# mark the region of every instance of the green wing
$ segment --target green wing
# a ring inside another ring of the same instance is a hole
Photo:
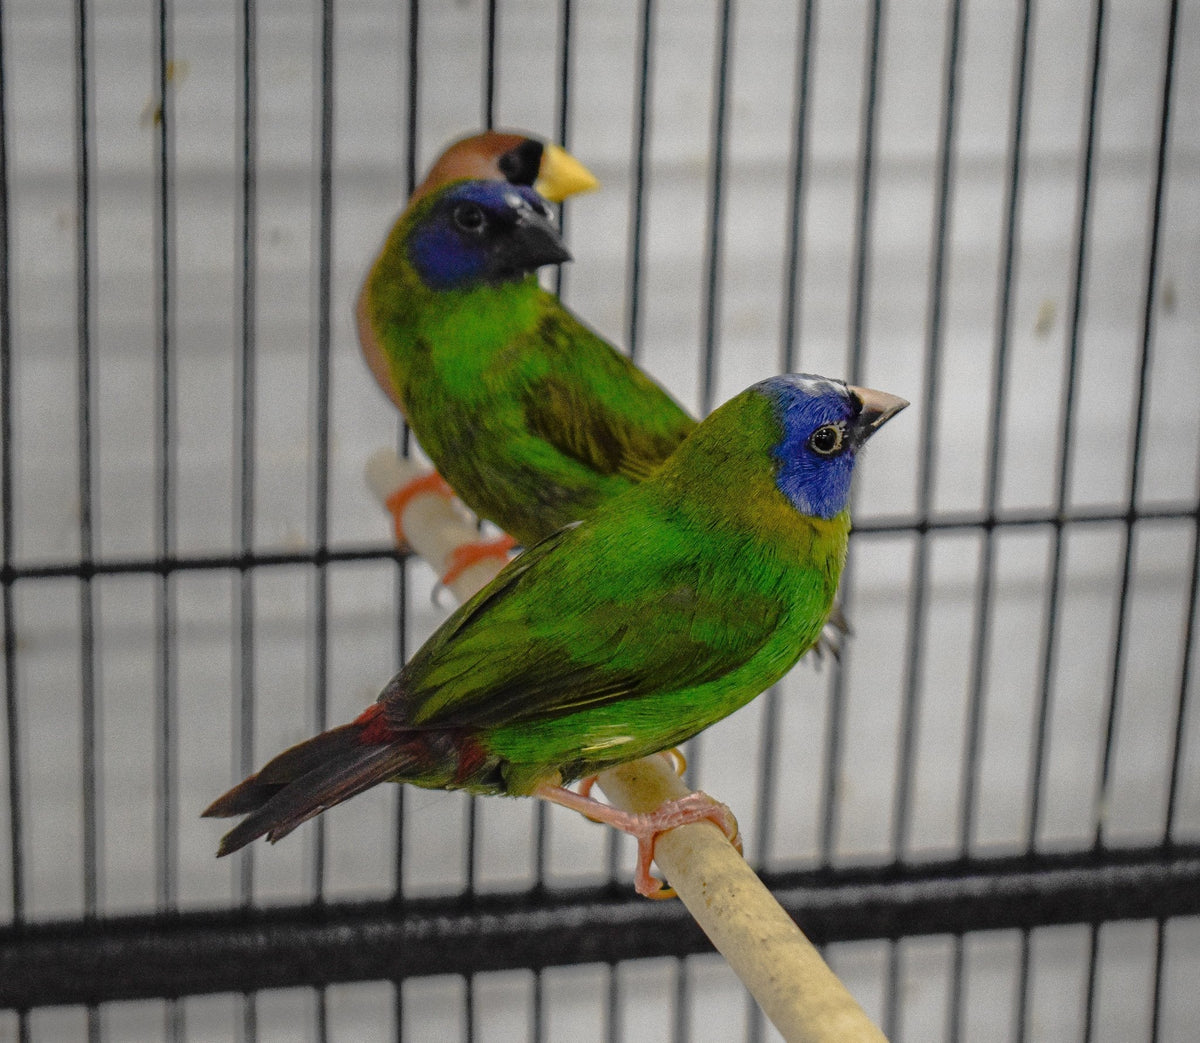
[[[536,336],[542,341],[543,357],[554,360],[549,372],[531,376],[522,404],[528,429],[563,453],[601,474],[619,474],[638,482],[651,475],[697,424],[670,395],[629,360],[548,296]]]
[[[746,663],[774,633],[791,605],[783,590],[765,593],[739,565],[698,570],[696,553],[670,553],[671,544],[647,547],[659,541],[635,540],[619,554],[603,554],[591,544],[592,530],[568,530],[554,535],[517,558],[492,584],[450,618],[385,691],[389,723],[399,727],[489,727],[561,716],[579,710],[693,686],[718,678]],[[701,575],[740,576],[743,580],[717,589],[702,587]],[[621,562],[601,575],[591,561]]]

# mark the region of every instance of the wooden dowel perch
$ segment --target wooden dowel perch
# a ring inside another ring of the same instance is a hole
[[[797,1043],[877,1043],[886,1039],[721,831],[708,821],[680,826],[658,838],[654,861],[682,901],[785,1039]],[[435,489],[412,497],[404,507],[402,522],[409,545],[443,575],[456,547],[479,539],[473,518],[457,503]],[[664,758],[655,756],[612,769],[599,776],[599,785],[612,804],[630,812],[647,812],[690,791]],[[394,492],[428,471],[386,449],[371,456],[366,477],[382,503]],[[497,573],[503,562],[488,558],[460,574],[450,587],[460,601],[470,596]]]

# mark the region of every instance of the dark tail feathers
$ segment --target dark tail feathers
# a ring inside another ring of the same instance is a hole
[[[403,776],[414,768],[416,750],[402,742],[364,743],[364,715],[359,720],[320,734],[287,750],[266,764],[262,769],[216,800],[201,814],[205,817],[228,817],[245,814],[246,818],[221,839],[217,856],[230,854],[263,835],[274,843],[308,819],[362,791],[393,776]]]

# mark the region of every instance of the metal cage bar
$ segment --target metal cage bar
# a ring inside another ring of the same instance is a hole
[[[709,945],[681,906],[633,900],[603,888],[546,895],[487,895],[388,902],[335,903],[278,908],[115,918],[104,924],[29,924],[0,931],[0,1006],[15,1008],[337,983],[558,966],[702,953]],[[763,874],[783,905],[818,943],[1067,924],[1194,915],[1200,912],[1200,845],[1164,849],[1156,847],[1115,851],[1100,859],[1091,853],[991,859],[949,864]]]

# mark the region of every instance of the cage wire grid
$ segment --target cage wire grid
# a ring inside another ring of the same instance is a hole
[[[761,874],[891,1039],[1187,1039],[1200,1011],[1200,784],[1193,656],[1200,557],[1200,104],[1198,4],[685,2],[425,4],[5,3],[0,10],[0,519],[6,799],[0,803],[0,1039],[775,1038],[679,906],[634,899],[628,846],[604,831],[533,803],[406,791],[361,796],[282,843],[218,862],[199,808],[278,749],[357,712],[443,617],[427,568],[396,553],[361,476],[371,450],[409,441],[359,361],[350,314],[362,272],[418,175],[448,140],[481,125],[522,126],[563,142],[601,177],[602,192],[570,203],[561,218],[576,260],[549,277],[568,303],[700,414],[770,372],[801,369],[854,379],[913,400],[860,465],[844,602],[855,629],[840,662],[806,667],[691,745],[691,780],[734,806]]]

